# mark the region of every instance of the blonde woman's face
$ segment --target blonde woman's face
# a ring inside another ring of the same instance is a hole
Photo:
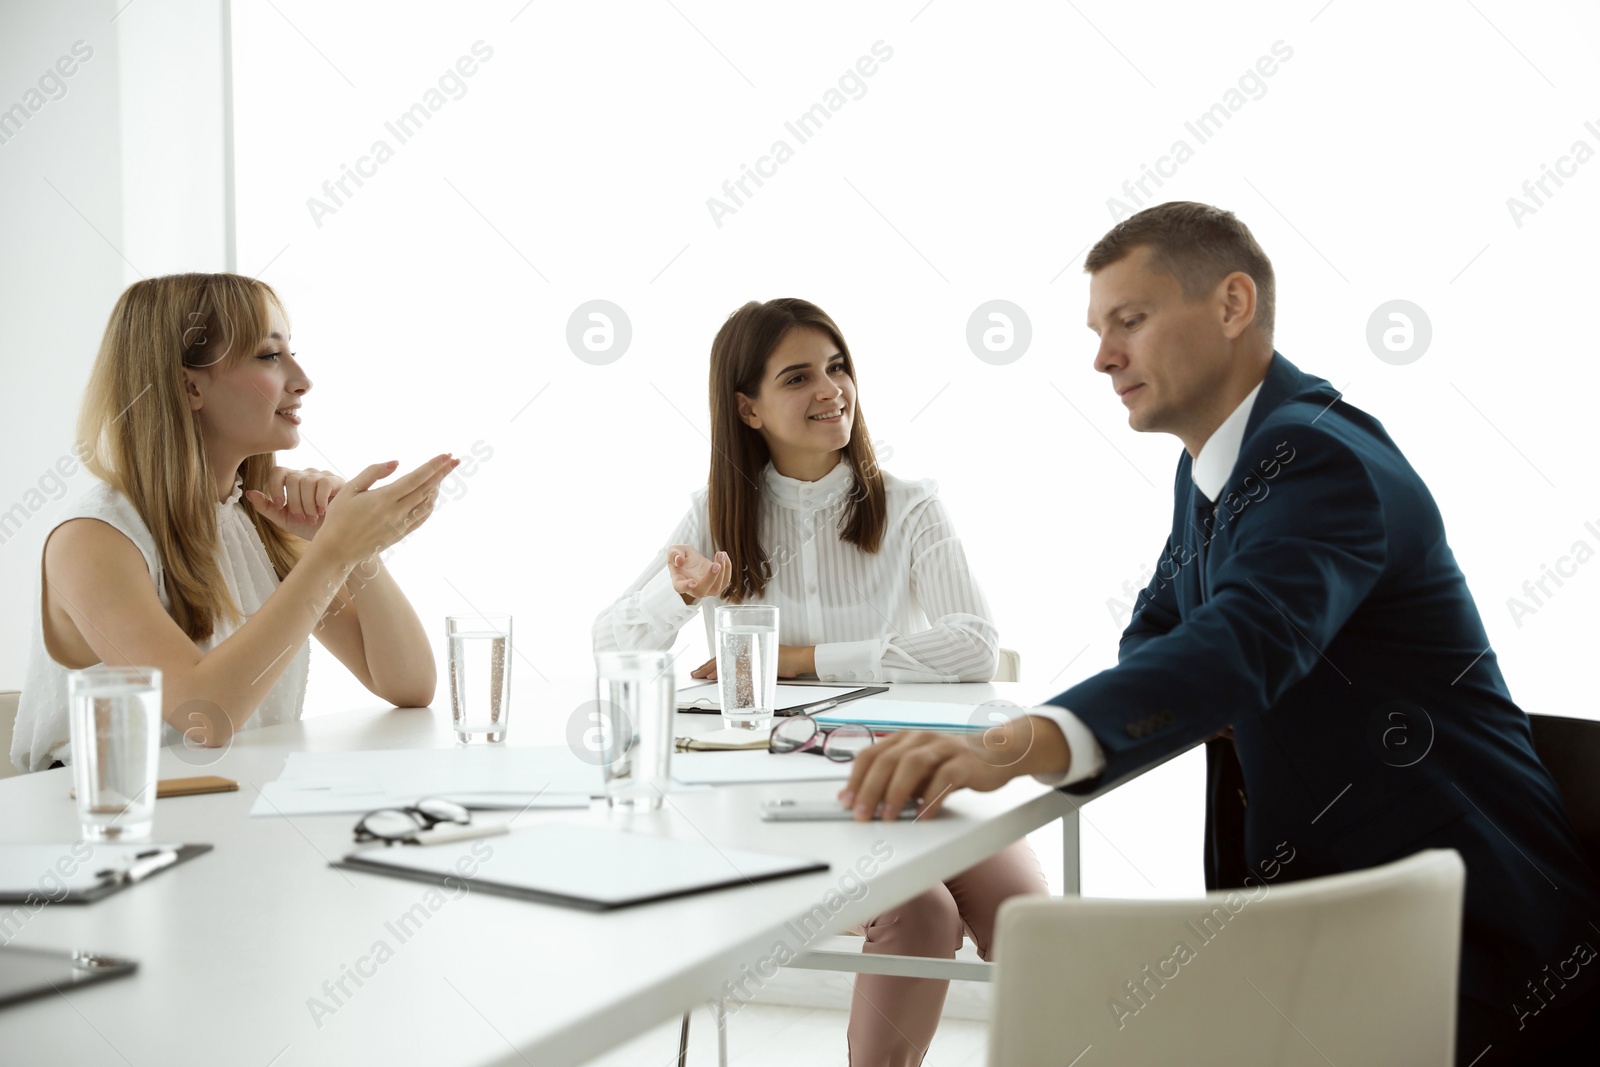
[[[847,371],[844,356],[825,331],[808,327],[794,327],[782,339],[767,360],[760,389],[755,397],[735,394],[742,420],[763,434],[773,454],[832,453],[848,446],[855,412],[856,384]]]
[[[239,361],[223,360],[209,367],[187,370],[191,408],[196,411],[207,444],[212,450],[245,456],[292,449],[299,444],[300,404],[312,384],[290,350],[288,326],[280,309],[271,307],[271,334]]]

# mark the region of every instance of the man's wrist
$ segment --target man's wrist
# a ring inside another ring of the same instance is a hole
[[[1007,724],[1013,742],[1023,748],[1023,755],[1015,765],[1015,776],[1065,774],[1070,770],[1073,753],[1060,726],[1044,716],[1029,715],[1018,717]]]

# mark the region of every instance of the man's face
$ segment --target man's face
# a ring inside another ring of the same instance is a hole
[[[1101,338],[1093,366],[1108,377],[1129,414],[1129,427],[1142,432],[1167,432],[1186,439],[1205,419],[1230,370],[1230,353],[1219,321],[1223,306],[1216,294],[1191,302],[1185,298],[1179,280],[1154,265],[1150,247],[1142,246],[1092,275],[1088,325]]]

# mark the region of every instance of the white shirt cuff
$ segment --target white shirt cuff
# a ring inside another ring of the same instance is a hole
[[[832,642],[816,645],[814,651],[816,676],[821,681],[877,682],[881,680],[882,638],[850,642]]]
[[[675,633],[701,610],[699,604],[691,605],[685,604],[681,597],[673,587],[669,571],[664,567],[640,591],[639,610],[648,621],[668,632]]]
[[[1064,773],[1038,774],[1032,776],[1042,784],[1059,788],[1099,775],[1104,769],[1106,763],[1102,748],[1088,727],[1072,712],[1055,705],[1043,705],[1019,710],[1019,716],[1035,716],[1047,719],[1057,725],[1067,742],[1071,755],[1069,767]]]

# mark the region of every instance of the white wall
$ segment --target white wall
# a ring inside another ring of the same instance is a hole
[[[1585,313],[1593,303],[1600,162],[1583,164],[1518,226],[1506,202],[1581,139],[1600,150],[1592,45],[1600,31],[1592,5],[1242,3],[1224,19],[1191,4],[894,4],[534,3],[338,5],[240,0],[235,14],[240,269],[269,280],[290,303],[296,347],[315,382],[295,463],[351,472],[374,460],[493,449],[392,564],[437,639],[439,616],[471,606],[513,612],[531,669],[516,668],[517,715],[548,724],[571,711],[542,701],[543,682],[588,674],[588,622],[650,558],[707,472],[706,352],[722,317],[746,299],[801,294],[835,315],[859,360],[862,407],[896,474],[936,477],[1027,681],[1052,693],[1113,662],[1119,629],[1106,603],[1153,563],[1168,517],[1175,441],[1133,434],[1092,360],[1081,255],[1114,221],[1106,203],[1184,137],[1195,150],[1155,195],[1203,200],[1238,211],[1275,261],[1279,285],[1278,348],[1382,420],[1435,492],[1515,697],[1529,710],[1595,717],[1585,673],[1600,615],[1600,563],[1583,566],[1534,613],[1515,620],[1507,601],[1581,539],[1600,547],[1593,404],[1600,378]],[[119,124],[106,64],[30,123],[34,156],[0,145],[7,247],[5,381],[28,397],[23,420],[0,422],[7,454],[0,506],[14,500],[62,450],[82,373],[124,273],[118,259],[38,178],[47,172],[114,241],[213,216],[209,179],[190,188],[183,167],[215,165],[209,149],[175,149],[161,108],[181,106],[183,93],[135,78],[145,125],[133,138],[123,109],[124,185],[107,175]],[[1199,771],[1193,758],[1088,809],[1086,889],[1129,896],[1198,889]],[[86,30],[42,4],[1,40],[9,94]],[[579,360],[564,341],[569,315],[596,297],[622,305],[634,327],[629,351],[604,367]],[[969,315],[995,297],[1022,305],[1033,323],[1030,350],[1004,367],[978,360],[965,341]],[[1368,318],[1394,298],[1420,304],[1433,324],[1430,350],[1408,366],[1381,361],[1366,341]],[[784,129],[881,40],[894,53],[805,145]],[[1280,41],[1294,51],[1206,144],[1185,130]],[[426,94],[478,40],[494,50],[404,145],[384,127]],[[705,203],[782,137],[795,155],[718,227]],[[308,715],[347,707],[365,694],[318,648]],[[394,153],[319,220],[306,204],[383,139]],[[8,593],[35,564],[41,515],[0,551]],[[216,265],[205,241],[135,262],[148,271]],[[4,618],[3,670],[20,672],[21,614]],[[117,21],[160,18],[161,5],[137,3]],[[183,70],[205,79],[217,64],[191,53]],[[133,184],[158,166],[172,183]]]
[[[1600,122],[1587,46],[1599,27],[1589,6],[1244,3],[1223,20],[1195,5],[890,3],[524,5],[391,5],[386,19],[305,2],[239,6],[238,59],[240,252],[290,301],[296,345],[314,380],[299,463],[343,469],[485,442],[494,453],[394,564],[426,620],[473,606],[516,613],[521,647],[547,678],[588,673],[588,621],[651,557],[707,471],[706,357],[721,319],[746,299],[802,294],[834,314],[859,360],[862,407],[896,474],[936,477],[1027,680],[1052,693],[1113,662],[1119,629],[1106,603],[1152,564],[1167,527],[1175,441],[1134,434],[1092,359],[1081,254],[1113,221],[1106,202],[1184,136],[1196,150],[1157,194],[1229,206],[1250,225],[1277,266],[1279,350],[1381,418],[1435,491],[1515,696],[1530,710],[1594,716],[1581,667],[1594,648],[1600,562],[1583,570],[1519,627],[1505,604],[1599,520],[1592,405],[1600,378],[1583,313],[1592,303],[1599,162],[1588,166],[1518,228],[1505,200]],[[1084,833],[1088,890],[1132,895],[1198,890],[1201,770],[1194,757],[1090,809]],[[563,330],[575,307],[597,297],[620,304],[633,322],[632,347],[613,364],[592,366],[568,351]],[[994,297],[1021,304],[1033,322],[1032,348],[1005,367],[979,361],[964,339],[969,315]],[[1433,322],[1430,351],[1405,367],[1380,361],[1365,340],[1369,316],[1396,297],[1419,303]],[[880,39],[894,53],[805,145],[784,129]],[[494,52],[404,145],[385,129],[481,39]],[[1281,40],[1293,52],[1205,145],[1185,130]],[[719,228],[705,203],[782,137],[795,153]],[[317,220],[307,202],[384,139],[395,153]],[[362,695],[324,656],[311,712],[343,706]],[[570,709],[541,703],[542,681],[518,663],[517,714],[560,720]]]
[[[125,265],[116,250],[124,244],[121,187],[122,143],[114,2],[106,1],[79,5],[9,4],[0,7],[0,109],[24,103],[25,94],[77,42],[92,53],[64,82],[65,95],[44,101],[19,129],[0,128],[0,209],[0,358],[6,414],[0,421],[0,582],[7,610],[0,612],[0,687],[16,689],[23,675],[40,547],[67,486],[87,477],[79,470],[63,482],[54,467],[64,457],[70,462],[61,470],[74,471],[71,449],[78,400],[110,308],[125,282]]]
[[[0,613],[0,688],[15,688],[23,676],[41,546],[65,500],[87,477],[72,456],[73,432],[81,393],[112,306],[123,287],[139,278],[183,270],[225,270],[221,0],[177,0],[131,5],[119,0],[68,5],[39,2],[0,4],[0,110],[19,105],[31,112],[0,129],[0,325],[0,361],[7,409],[0,430],[0,586],[10,610]],[[46,72],[74,71],[31,98]]]

